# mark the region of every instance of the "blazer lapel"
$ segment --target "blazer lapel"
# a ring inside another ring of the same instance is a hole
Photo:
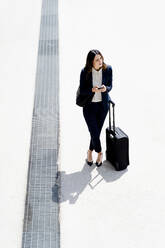
[[[92,72],[90,72],[89,79],[90,87],[92,88],[93,87],[92,80]]]
[[[105,75],[106,71],[104,70],[102,70],[102,84],[105,84]]]

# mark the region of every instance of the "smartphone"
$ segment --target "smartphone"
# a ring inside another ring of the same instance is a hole
[[[103,87],[98,87],[98,89],[103,89],[105,87],[101,86]]]

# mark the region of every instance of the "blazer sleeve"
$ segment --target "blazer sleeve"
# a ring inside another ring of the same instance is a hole
[[[109,92],[111,91],[112,87],[112,78],[113,80],[112,76],[113,78],[112,71],[112,67],[110,66],[108,66],[108,72],[107,70],[108,76],[108,81],[107,79],[108,83],[107,81],[106,91]]]
[[[83,95],[89,95],[93,92],[92,91],[91,89],[87,87],[87,82],[85,78],[85,73],[84,69],[82,69],[80,75],[80,94]]]

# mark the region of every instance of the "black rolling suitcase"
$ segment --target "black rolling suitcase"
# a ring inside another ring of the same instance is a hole
[[[110,127],[106,128],[106,160],[108,160],[115,168],[118,171],[126,169],[129,164],[129,141],[128,137],[119,127],[115,127],[115,111],[114,113],[115,104],[114,102],[110,100],[109,117],[109,126]],[[112,103],[113,113],[113,128],[111,128],[111,105]]]

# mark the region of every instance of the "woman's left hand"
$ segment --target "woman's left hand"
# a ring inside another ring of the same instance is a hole
[[[106,86],[104,85],[101,86],[105,88],[99,90],[102,92],[105,92],[106,90]]]

